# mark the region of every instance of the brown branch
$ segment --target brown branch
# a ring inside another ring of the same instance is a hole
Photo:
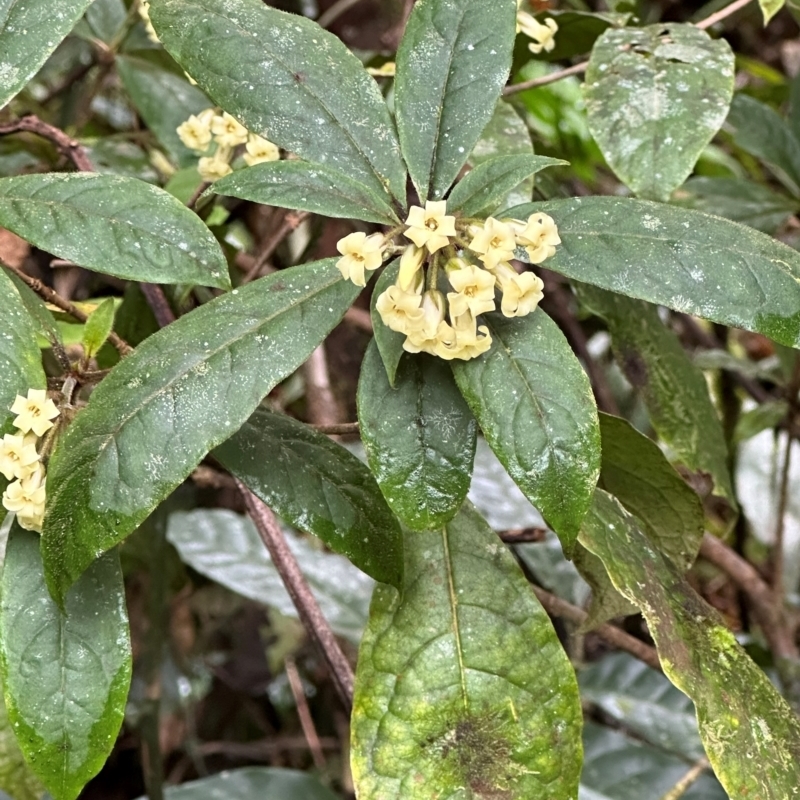
[[[157,284],[145,283],[141,283],[140,287],[150,307],[159,326],[163,328],[175,321],[176,317],[161,287]]]
[[[295,703],[302,729],[316,768],[321,771],[326,768],[326,761],[308,704],[300,675],[293,658],[287,658],[285,662],[285,668],[289,684]]]
[[[723,20],[732,14],[748,5],[752,0],[737,0],[719,11],[700,21],[694,24],[696,27],[703,30],[708,28]]]
[[[544,541],[547,534],[547,528],[533,528],[511,529],[503,531],[499,531],[498,535],[503,542],[507,544],[513,544],[532,543]]]
[[[338,402],[332,388],[324,343],[316,347],[303,367],[306,386],[306,406],[309,420],[316,425],[321,425],[327,427],[338,424],[341,418]]]
[[[78,170],[91,172],[95,170],[88,157],[84,148],[75,140],[56,127],[44,122],[34,115],[27,115],[14,121],[0,125],[0,136],[23,132],[31,132],[50,140],[62,155],[69,159]]]
[[[628,634],[615,626],[606,623],[599,626],[593,631],[614,646],[629,653],[658,672],[662,670],[656,649]],[[532,588],[542,605],[549,614],[567,619],[579,625],[583,624],[588,616],[586,612],[536,585],[532,584]]]
[[[310,589],[297,561],[291,551],[272,511],[243,484],[237,479],[237,485],[250,515],[295,606],[304,626],[321,651],[330,669],[334,684],[348,712],[352,707],[354,683],[353,671]]]
[[[349,423],[341,423],[329,425],[313,425],[312,427],[319,432],[328,435],[336,435],[359,434],[359,422],[351,422]]]
[[[530,89],[556,82],[570,76],[578,75],[584,72],[589,64],[588,60],[556,72],[522,82],[510,85],[505,87],[502,94],[507,96]]]
[[[679,800],[697,780],[710,766],[708,759],[704,757],[700,758],[668,792],[662,796],[661,800]]]
[[[195,210],[195,206],[200,197],[211,184],[209,181],[202,181],[195,190],[186,203],[186,207],[191,210]]]
[[[311,215],[307,212],[285,212],[281,223],[276,226],[272,234],[264,243],[251,268],[242,280],[243,285],[257,278],[281,242],[303,222]]]

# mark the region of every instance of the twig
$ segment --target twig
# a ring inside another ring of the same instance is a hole
[[[570,76],[577,75],[583,73],[589,65],[589,61],[584,61],[559,71],[547,74],[543,76],[507,86],[503,90],[502,95],[507,96],[530,89],[556,82]]]
[[[512,529],[498,532],[498,535],[503,542],[507,544],[513,544],[532,543],[544,541],[547,534],[547,528],[535,528]]]
[[[373,326],[370,314],[367,310],[352,306],[345,312],[344,321],[350,323],[355,327],[359,328],[369,334],[373,334]]]
[[[272,511],[243,484],[237,478],[236,482],[248,511],[297,610],[303,625],[319,647],[330,669],[334,684],[348,712],[352,708],[354,680],[353,672],[307,583],[294,556],[287,543]]]
[[[700,21],[694,24],[698,28],[704,30],[723,20],[732,14],[748,5],[752,0],[737,0],[719,11]]]
[[[597,627],[594,632],[614,646],[631,654],[655,670],[662,671],[661,666],[656,649],[650,646],[612,625],[606,623]],[[585,611],[533,584],[532,589],[544,607],[551,615],[565,618],[579,625],[585,621],[588,615]]]
[[[161,287],[157,284],[145,283],[141,283],[140,287],[150,307],[159,326],[163,328],[175,321],[176,317]]]
[[[320,26],[324,28],[328,27],[340,16],[356,5],[361,0],[338,0],[326,11],[319,17],[317,21]]]
[[[285,662],[285,668],[289,684],[295,703],[302,729],[316,768],[321,771],[326,768],[326,761],[307,701],[303,685],[295,663],[293,659],[287,658]]]
[[[75,305],[58,294],[39,280],[31,277],[17,268],[4,264],[3,265],[8,269],[44,300],[56,306],[80,322],[86,322],[88,315],[78,309]],[[108,337],[108,341],[117,349],[121,356],[125,356],[132,352],[133,348],[112,331]]]
[[[704,757],[698,760],[675,785],[674,787],[664,794],[661,800],[677,800],[682,797],[691,786],[710,766],[708,759]]]
[[[313,425],[312,427],[319,432],[328,435],[336,435],[359,434],[359,422],[351,422],[349,423],[340,423],[329,425]]]
[[[337,400],[332,389],[324,344],[320,344],[312,353],[303,368],[306,385],[306,402],[308,417],[313,424],[329,427],[338,424],[340,417]]]
[[[200,197],[211,184],[207,181],[202,181],[195,190],[186,203],[186,207],[191,210],[195,210],[195,206]]]
[[[298,226],[310,216],[308,212],[286,212],[281,222],[262,246],[261,250],[247,274],[242,278],[242,283],[247,283],[258,277],[261,271],[265,266],[274,252],[287,235],[296,230]]]
[[[69,159],[78,170],[91,172],[95,170],[88,157],[84,148],[75,140],[56,127],[44,122],[34,115],[27,115],[14,121],[0,125],[0,136],[23,132],[30,132],[41,136],[51,141],[62,155]]]

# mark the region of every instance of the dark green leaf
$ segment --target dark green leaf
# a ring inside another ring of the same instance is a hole
[[[423,354],[404,360],[397,371],[395,389],[390,385],[376,344],[372,341],[362,364],[357,398],[360,429],[370,466],[390,507],[403,523],[414,530],[429,530],[443,525],[457,513],[465,498],[469,487],[475,448],[477,426],[474,418],[454,383],[452,374],[445,361]]]
[[[390,386],[395,387],[396,374],[400,360],[405,352],[403,345],[406,338],[405,334],[391,330],[384,324],[380,315],[376,309],[377,299],[392,285],[396,282],[399,272],[399,259],[385,266],[374,287],[371,300],[371,319],[373,324],[374,338],[386,371]]]
[[[7,715],[4,701],[0,696],[0,797],[6,798],[10,795],[13,800],[40,800],[44,793],[44,787],[28,765],[24,758]]]
[[[92,270],[123,278],[168,284],[194,283],[226,289],[230,286],[227,265],[219,245],[201,220],[172,196],[158,188],[134,179],[90,173],[52,173],[0,179],[0,224],[43,250]]]
[[[223,5],[215,0],[151,0],[151,18],[165,47],[214,101],[254,132],[313,163],[319,163],[362,183],[377,193],[389,192],[404,204],[406,191],[405,171],[387,106],[376,83],[342,41],[306,18],[269,8],[258,0],[230,0]]]
[[[451,214],[456,211],[467,217],[476,216],[483,211],[491,212],[496,209],[505,196],[528,177],[549,166],[569,164],[565,161],[536,155],[506,155],[490,159],[473,168],[453,189],[448,199],[448,210]]]
[[[602,561],[577,541],[572,555],[572,559],[578,572],[591,588],[591,598],[586,619],[581,623],[579,631],[583,632],[591,630],[613,618],[628,616],[637,612],[637,608],[615,588]]]
[[[10,269],[2,268],[6,275],[13,283],[24,306],[38,330],[51,344],[61,344],[61,335],[52,314],[42,299],[36,294]]]
[[[788,346],[800,346],[800,253],[761,233],[729,221],[694,211],[629,198],[585,197],[519,206],[503,214],[523,218],[538,210],[554,216],[563,243],[546,263],[547,267],[566,276],[616,292],[729,325],[756,331]],[[526,257],[525,251],[517,251],[517,257]]]
[[[682,570],[688,569],[695,560],[704,531],[704,513],[699,497],[682,479],[668,461],[659,447],[624,420],[607,414],[600,414],[600,426],[602,441],[601,485],[644,523],[646,531],[655,545]]]
[[[0,7],[0,51],[2,58],[0,65],[0,108],[6,105],[29,81],[61,42],[66,37],[89,6],[93,0],[61,0],[56,7],[48,0],[30,0],[26,3],[13,0],[5,0]]]
[[[262,800],[338,800],[338,796],[325,787],[309,774],[295,770],[282,768],[247,767],[223,772],[213,776],[190,782],[178,786],[166,787],[164,794],[166,800]],[[148,800],[145,796],[138,800]]]
[[[494,342],[487,353],[470,361],[452,363],[456,379],[488,442],[513,479],[558,535],[566,551],[571,550],[597,481],[600,464],[600,439],[596,408],[588,378],[560,330],[543,311],[538,309],[527,317],[507,319],[499,314],[485,315]]]
[[[769,106],[749,96],[737,94],[732,103],[727,123],[734,130],[734,142],[743,149],[761,159],[774,169],[777,176],[795,196],[800,196],[800,141],[788,123]]]
[[[86,11],[85,18],[95,35],[105,42],[110,43],[121,29],[126,20],[127,10],[123,0],[94,0]]]
[[[788,403],[784,400],[777,400],[762,403],[749,411],[744,412],[738,417],[733,434],[733,442],[738,444],[768,429],[775,428],[785,419],[789,409]]]
[[[191,116],[213,106],[207,97],[196,87],[190,84],[186,78],[165,67],[157,61],[155,53],[164,55],[157,50],[153,55],[145,51],[134,54],[119,55],[116,60],[116,66],[124,87],[140,115],[149,129],[179,166],[184,167],[196,164],[199,156],[182,143],[176,129]]]
[[[255,527],[249,518],[225,509],[197,509],[170,514],[166,536],[179,552],[182,560],[198,572],[242,596],[276,609],[283,615],[297,618],[297,611]],[[319,549],[303,538],[286,532],[289,546],[301,565],[304,574],[328,622],[336,633],[355,643],[361,639],[374,582],[357,569],[345,558]]]
[[[115,303],[113,298],[105,298],[89,316],[83,328],[82,342],[86,358],[93,358],[105,342],[112,328],[115,311]]]
[[[352,764],[356,790],[361,800],[427,800],[462,797],[568,800],[576,797],[581,757],[580,741],[581,713],[573,669],[560,645],[548,617],[530,591],[517,564],[481,518],[468,504],[444,529],[407,537],[404,592],[383,585],[376,588],[359,656],[352,723]]]
[[[617,359],[632,385],[643,394],[654,429],[690,470],[712,476],[715,495],[725,497],[735,508],[735,501],[730,479],[727,448],[720,419],[712,403],[703,372],[692,363],[675,334],[662,323],[654,306],[583,284],[578,291],[581,301],[591,310],[607,321]],[[657,542],[667,537],[663,544],[671,558],[688,566],[696,552],[698,532],[669,535],[667,527],[660,527]],[[663,512],[645,513],[649,501],[641,496],[642,503],[633,508],[627,505],[634,498],[627,496],[619,498],[632,512],[641,515],[649,526],[655,523],[654,516],[663,516]],[[643,459],[650,450],[643,442],[639,454]],[[642,475],[642,467],[636,466],[633,471]]]
[[[341,279],[333,258],[272,274],[203,305],[145,340],[104,379],[56,447],[48,470],[48,506],[43,535],[43,551],[49,587],[58,599],[97,556],[127,536],[191,471],[208,451],[236,432],[274,386],[298,368],[337,323],[360,289]]]
[[[323,165],[296,160],[286,160],[259,164],[235,172],[215,182],[212,187],[213,192],[220,195],[231,196],[263,204],[307,211],[331,217],[340,217],[394,225],[398,220],[385,193],[378,194],[361,183]]]
[[[131,656],[123,581],[117,553],[109,553],[100,558],[66,596],[63,614],[51,598],[45,582],[38,535],[13,526],[9,537],[2,576],[2,601],[0,605],[0,657],[7,713],[26,759],[56,800],[75,800],[85,783],[101,769],[113,746],[122,723],[131,675]]]
[[[420,0],[413,9],[397,54],[397,76],[395,80],[397,125],[402,149],[410,174],[422,200],[441,198],[453,183],[494,111],[510,69],[514,38],[516,3],[512,0]]]
[[[402,579],[402,536],[398,524],[386,505],[377,484],[366,466],[339,444],[292,418],[260,408],[256,411],[237,433],[214,451],[214,456],[289,524],[321,538],[333,551],[345,555],[357,566],[376,580],[400,587]]]
[[[717,614],[694,591],[677,568],[652,548],[635,519],[607,494],[598,490],[581,535],[582,542],[602,559],[617,588],[641,609],[657,648],[666,676],[695,703],[703,745],[717,776],[731,798],[757,797],[772,800],[788,799],[800,784],[800,721],[760,668],[750,659]]]
[[[637,194],[652,199],[667,201],[672,190],[681,185],[692,171],[698,157],[725,121],[733,94],[734,82],[734,54],[725,39],[712,40],[706,32],[690,24],[660,23],[643,28],[608,29],[595,43],[586,73],[585,95],[589,127],[610,166],[621,180]]]

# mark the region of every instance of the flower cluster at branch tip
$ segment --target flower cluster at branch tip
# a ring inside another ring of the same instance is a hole
[[[405,224],[404,236],[413,243],[400,248],[391,244],[392,235],[353,233],[340,240],[337,247],[342,256],[336,264],[343,276],[361,287],[366,283],[365,273],[381,266],[387,254],[401,253],[397,279],[376,299],[376,308],[384,324],[392,330],[405,335],[404,350],[414,353],[423,351],[445,359],[469,360],[487,351],[492,342],[488,327],[479,323],[480,315],[497,309],[495,291],[500,291],[500,311],[507,317],[521,317],[533,312],[542,297],[543,282],[532,272],[518,273],[510,263],[517,248],[524,248],[531,262],[540,263],[554,254],[560,240],[554,219],[543,213],[534,213],[524,221],[513,219],[462,220],[447,214],[446,201],[428,201],[424,208],[412,205]],[[440,271],[446,276],[450,291],[443,292],[439,285]]]
[[[231,162],[240,146],[244,144],[243,161],[249,166],[264,162],[280,160],[280,150],[275,144],[256,134],[251,133],[232,116],[226,112],[218,114],[214,108],[209,108],[196,115],[192,115],[177,128],[178,135],[185,146],[201,154],[198,164],[198,170],[203,180],[212,182],[231,173],[233,169]]]
[[[536,55],[543,51],[550,52],[555,48],[555,35],[559,29],[555,20],[551,17],[546,18],[543,24],[528,12],[517,10],[517,33],[522,33],[527,37],[533,40],[528,46],[530,51]],[[518,9],[522,3],[518,2]]]
[[[44,390],[29,389],[27,397],[18,395],[10,409],[16,416],[12,423],[18,430],[17,434],[6,433],[0,441],[0,471],[10,482],[2,497],[2,504],[5,509],[16,514],[18,524],[25,529],[41,532],[45,506],[46,484],[45,470],[37,446],[40,437],[53,427],[53,421],[60,412]]]

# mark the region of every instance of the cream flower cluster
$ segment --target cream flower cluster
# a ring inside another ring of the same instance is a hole
[[[231,161],[236,148],[242,144],[246,148],[242,158],[248,166],[264,162],[280,160],[280,150],[275,144],[256,134],[251,133],[232,116],[226,112],[218,114],[214,108],[209,108],[197,115],[192,115],[176,129],[184,146],[201,154],[198,165],[198,169],[203,180],[212,182],[233,172]]]
[[[57,407],[47,396],[46,390],[29,389],[27,397],[18,395],[11,407],[11,412],[17,415],[13,423],[20,433],[6,434],[0,442],[0,471],[10,482],[2,497],[3,508],[16,514],[18,524],[25,529],[41,532],[45,506],[46,484],[45,470],[37,446],[40,437],[53,427],[53,421],[59,414]]]
[[[545,213],[533,213],[526,221],[489,218],[479,224],[477,220],[459,220],[446,213],[446,201],[428,201],[424,208],[415,205],[410,209],[403,235],[413,243],[402,248],[392,247],[389,237],[379,234],[353,233],[340,240],[337,246],[342,258],[336,263],[343,276],[362,287],[366,282],[366,272],[380,268],[387,253],[402,249],[397,281],[377,298],[376,308],[386,326],[405,335],[404,350],[414,353],[424,351],[442,358],[468,360],[488,351],[492,341],[487,326],[478,324],[479,315],[496,309],[496,291],[500,291],[500,310],[506,317],[521,317],[533,312],[542,297],[543,282],[532,272],[517,273],[510,262],[517,247],[525,248],[531,262],[540,263],[554,254],[560,240],[554,220]],[[440,269],[444,270],[450,290],[445,295],[437,285]]]
[[[517,33],[521,32],[533,41],[528,46],[530,51],[536,55],[543,51],[550,52],[555,48],[555,35],[558,30],[558,25],[552,17],[545,19],[543,24],[538,21],[528,12],[517,10]]]

